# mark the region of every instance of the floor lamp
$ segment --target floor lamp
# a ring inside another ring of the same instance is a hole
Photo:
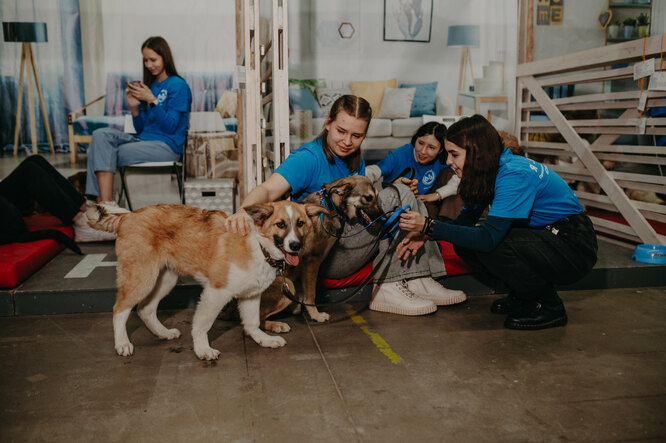
[[[480,27],[477,25],[457,25],[453,26],[449,26],[447,42],[447,47],[463,47],[460,64],[458,88],[458,93],[466,91],[467,65],[469,65],[471,78],[474,79],[470,51],[470,47],[479,47],[480,41]],[[458,115],[462,114],[459,102],[459,98],[457,94],[456,99],[456,108]]]
[[[37,146],[36,123],[32,82],[34,78],[42,115],[51,153],[55,153],[51,132],[47,117],[31,44],[33,42],[47,42],[47,30],[46,23],[32,22],[3,22],[4,42],[22,42],[18,91],[16,118],[14,138],[14,155],[17,155],[21,118],[23,91],[24,70],[27,71],[28,102],[32,148],[33,155],[38,153]]]

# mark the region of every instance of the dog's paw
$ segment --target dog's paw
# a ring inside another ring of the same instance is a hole
[[[272,336],[265,334],[267,335],[256,342],[262,347],[275,348],[282,347],[286,345],[286,341],[284,338],[277,336]]]
[[[176,339],[180,337],[181,333],[177,328],[171,328],[173,329],[168,329],[164,335],[160,337],[161,339],[170,340]]]
[[[287,323],[275,321],[266,321],[265,324],[265,329],[272,332],[277,333],[285,333],[290,331],[291,329],[289,325]]]
[[[219,357],[220,353],[221,352],[217,350],[210,347],[206,347],[206,348],[199,350],[195,350],[195,352],[198,358],[202,360],[217,360]]]
[[[133,345],[129,342],[128,342],[115,346],[116,352],[117,352],[119,356],[131,356],[133,353]]]
[[[330,320],[330,316],[328,313],[322,312],[319,312],[315,313],[310,313],[312,320],[322,323]]]

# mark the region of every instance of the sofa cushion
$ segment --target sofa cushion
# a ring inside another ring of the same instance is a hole
[[[0,245],[0,287],[15,287],[39,269],[64,248],[62,244],[50,239],[23,243],[15,243]],[[33,231],[47,228],[59,230],[73,239],[73,230],[71,226],[64,226],[60,220],[53,216],[46,214],[39,214],[24,218],[29,230]]]
[[[423,123],[422,117],[412,117],[410,118],[400,119],[396,119],[392,121],[392,136],[397,137],[407,137],[411,138],[416,132]]]
[[[323,130],[327,119],[327,113],[326,116],[325,117],[323,113],[321,118],[313,118],[312,121],[312,131],[313,137],[315,137],[320,134]]]
[[[339,97],[344,95],[351,94],[351,90],[348,88],[316,88],[315,93],[316,91],[317,100],[322,110],[322,117],[326,118],[329,114],[331,106]]]
[[[414,95],[416,88],[385,88],[380,110],[376,118],[398,119],[409,118]]]
[[[416,88],[416,90],[410,114],[411,117],[419,117],[425,115],[435,115],[436,111],[436,90],[439,82],[431,82],[433,83],[417,84],[411,84],[405,83],[401,84],[400,88]]]
[[[457,256],[453,248],[452,244],[442,241],[438,241],[440,252],[444,260],[447,276],[471,274],[473,269]],[[326,289],[332,289],[351,286],[358,286],[363,283],[373,270],[373,263],[371,262],[350,276],[340,279],[331,279],[320,277],[317,283],[318,287]]]
[[[388,119],[373,118],[370,123],[366,136],[366,141],[368,137],[390,137],[392,132],[392,120]]]
[[[397,83],[397,79],[389,79],[391,80],[377,81],[362,81],[350,82],[349,86],[353,94],[362,97],[368,101],[372,109],[372,116],[373,118],[377,116],[381,107],[381,104],[385,88],[395,88]]]
[[[317,118],[322,116],[322,110],[309,88],[289,88],[289,98],[290,106],[295,110],[308,110],[312,111],[312,117]]]

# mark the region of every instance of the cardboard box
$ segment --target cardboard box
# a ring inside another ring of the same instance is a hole
[[[187,143],[186,147],[187,163],[186,171],[187,177],[198,178],[238,178],[238,151],[236,148],[236,141],[237,135],[233,132],[217,132],[203,133],[195,132],[188,135]]]

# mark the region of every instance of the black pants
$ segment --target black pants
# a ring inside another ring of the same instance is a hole
[[[518,299],[526,300],[537,300],[545,302],[561,302],[554,288],[554,284],[571,284],[585,276],[597,261],[597,240],[592,223],[585,214],[578,214],[561,220],[548,227],[528,228],[514,227],[492,252],[480,252],[458,247],[453,248],[464,261],[478,269],[504,282]]]
[[[27,158],[6,177],[0,183],[0,196],[13,205],[22,213],[27,213],[33,202],[37,202],[40,206],[66,224],[70,224],[79,211],[86,198],[75,190],[71,183],[63,176],[45,159],[37,154]]]

